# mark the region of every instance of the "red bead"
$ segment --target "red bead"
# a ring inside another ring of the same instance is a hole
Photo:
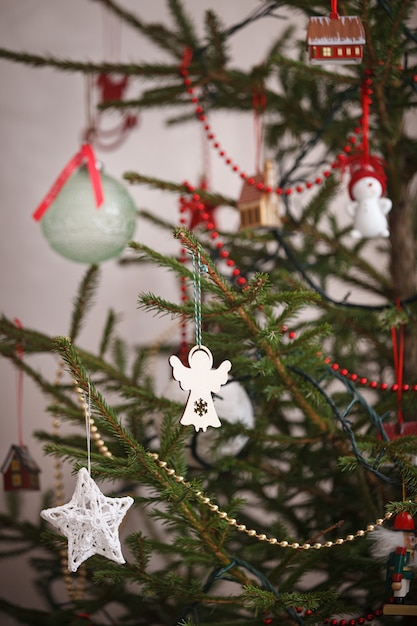
[[[323,174],[326,178],[330,177],[331,173],[331,172],[327,170],[323,172]]]
[[[356,143],[356,137],[352,136],[350,137],[349,138],[349,142],[352,144]]]
[[[256,185],[256,186],[258,190],[263,191],[265,187],[264,183],[260,182]],[[254,183],[249,183],[251,184],[252,184]],[[254,179],[249,179],[252,180]],[[249,182],[249,180],[247,181]]]
[[[344,619],[343,619],[339,621],[339,626],[347,626],[347,621]]]
[[[203,113],[203,108],[201,106],[197,106],[195,109],[196,114],[200,114]]]
[[[209,218],[210,217],[208,212],[204,211],[201,215],[202,219],[205,221],[207,221]]]
[[[228,259],[227,261],[227,265],[230,267],[233,267],[235,264],[233,260],[232,259]]]
[[[189,86],[193,83],[192,82],[189,78],[185,78],[184,81],[183,80],[185,86]]]
[[[204,115],[200,115],[199,118],[200,121],[204,121],[206,120],[206,116]]]
[[[187,302],[188,298],[186,295],[182,295],[181,297],[181,301],[185,302],[186,300]]]
[[[225,156],[225,153],[222,149],[219,153],[220,156],[223,157]]]
[[[239,168],[237,167],[239,166],[234,165],[232,168],[233,171],[236,172],[237,172]]]
[[[393,386],[392,384],[391,391],[398,391],[399,387],[399,385],[398,384],[394,384]]]
[[[404,384],[402,387],[402,390],[406,392],[407,391],[409,391],[410,387],[408,384]]]
[[[375,389],[379,386],[378,385],[377,381],[371,381],[369,384],[370,387],[374,389]]]
[[[247,179],[247,183],[250,185],[254,185],[255,181],[256,180],[252,177],[251,177]]]
[[[372,621],[374,616],[373,613],[370,613],[366,615],[366,620],[368,621]]]
[[[351,151],[351,146],[347,145],[348,146],[345,146],[343,150],[345,151],[343,152],[350,153]]]
[[[342,368],[340,371],[340,372],[343,376],[347,376],[348,374],[348,370],[346,368]]]
[[[318,177],[315,179],[315,183],[317,184],[321,184],[323,182],[322,179],[323,178]]]
[[[218,149],[219,148],[219,144],[220,143],[216,142],[213,144],[214,148]]]
[[[242,277],[239,277],[237,280],[238,284],[242,286],[246,284],[247,282],[246,278]]]
[[[332,363],[331,362],[331,359],[328,357],[325,358],[325,363],[328,364]]]
[[[237,268],[236,267],[233,271],[233,275],[235,276],[239,276],[240,274],[240,270]]]
[[[206,227],[209,230],[213,230],[215,227],[214,223],[212,222],[207,222]]]
[[[225,250],[221,250],[220,255],[223,258],[227,258],[229,256],[229,252]]]
[[[300,614],[300,612],[301,614],[303,610],[302,607],[296,607],[296,612]]]
[[[226,160],[226,164],[228,164],[228,165],[232,163],[230,162],[232,162],[230,158],[227,158]]]
[[[350,619],[349,622],[349,626],[355,626],[356,624],[356,620],[354,619]]]
[[[292,193],[292,189],[291,188],[287,188],[286,190],[285,188],[285,193],[286,195],[290,195]]]
[[[358,375],[354,373],[349,376],[349,377],[352,381],[356,381],[358,379]]]
[[[309,189],[313,186],[311,182],[307,182],[306,184],[306,188],[307,188]]]
[[[240,172],[240,176],[244,181],[247,177],[246,173],[242,172]]]
[[[266,186],[265,189],[265,190],[267,193],[271,193],[273,190],[274,189],[270,186]]]
[[[209,140],[210,140],[214,139],[215,135],[213,133],[209,133],[207,136]]]
[[[358,625],[359,624],[363,624],[365,623],[365,619],[363,617],[359,617],[357,620]]]
[[[186,224],[187,222],[188,221],[184,218],[182,218],[179,220],[180,224]]]
[[[339,364],[335,363],[334,362],[331,366],[334,371],[337,371],[339,368]]]
[[[314,612],[310,609],[307,609],[305,612],[305,616],[311,616],[313,613]]]
[[[196,98],[195,96],[191,98],[191,102],[194,104],[198,104],[199,101],[197,97]]]
[[[365,377],[361,377],[363,378],[360,378],[359,383],[362,385],[366,385],[368,381],[369,380]]]
[[[417,385],[416,384],[412,386],[412,390],[415,391],[417,391]]]
[[[211,234],[211,238],[214,239],[218,238],[219,235],[218,232],[214,231]]]
[[[296,191],[299,193],[301,193],[303,190],[303,186],[299,185],[296,187]]]
[[[374,612],[375,616],[377,617],[381,616],[383,612],[382,609],[376,609]]]
[[[278,195],[282,195],[283,191],[283,189],[279,187],[275,189],[276,194]]]
[[[290,339],[295,339],[296,336],[296,332],[294,331],[290,331],[288,335]]]
[[[264,624],[268,625],[272,624],[272,619],[270,618],[266,618],[263,620]]]
[[[386,383],[381,383],[379,386],[381,390],[386,390],[388,388],[388,384]]]
[[[225,244],[221,241],[218,241],[216,245],[217,249],[221,249],[224,245]]]
[[[338,626],[338,620],[336,619],[332,619],[330,623],[331,625],[332,626]]]

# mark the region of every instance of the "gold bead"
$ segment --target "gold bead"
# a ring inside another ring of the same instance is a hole
[[[242,524],[238,524],[240,525],[237,525],[237,530],[242,531],[240,532],[246,531],[246,525]]]
[[[95,425],[92,425],[90,428],[90,432],[94,434],[95,433],[96,433],[98,429],[97,428]]]
[[[112,457],[112,453],[109,451],[108,451],[104,453],[104,456],[108,457]]]
[[[327,541],[324,543],[324,547],[329,547],[329,548],[333,546],[333,542],[331,541]]]
[[[359,537],[363,537],[365,535],[365,531],[363,530],[358,530],[356,534]]]
[[[211,511],[216,512],[217,512],[219,508],[218,505],[214,504],[211,504],[210,507],[209,507]]]
[[[270,538],[269,537],[268,541],[270,544],[275,545],[278,543],[278,540],[274,537]]]
[[[177,475],[175,478],[176,481],[179,482],[184,482],[184,480],[185,480],[183,476],[181,476]]]
[[[322,544],[319,542],[318,542],[314,544],[313,547],[314,549],[318,549],[317,550],[322,548]]]
[[[350,541],[354,540],[355,536],[354,538],[354,535],[351,534],[347,535],[346,540],[346,541]]]
[[[102,455],[103,454],[108,451],[108,447],[106,445],[101,445],[103,446],[100,446],[99,451]]]
[[[202,497],[204,498],[201,498],[201,502],[204,504],[209,504],[210,502],[210,498],[206,497]]]
[[[230,525],[236,526],[237,524],[237,520],[234,518],[229,518],[228,522],[229,522]]]
[[[367,526],[367,531],[370,532],[374,530],[375,526],[376,525],[371,524]]]
[[[256,532],[254,529],[251,529],[247,531],[247,534],[250,536],[256,536],[257,533]]]
[[[384,519],[380,518],[376,520],[376,525],[380,526],[381,525],[384,523]]]
[[[334,543],[337,545],[342,545],[344,543],[344,539],[342,538],[338,538]]]
[[[163,461],[159,461],[159,465],[161,468],[165,468],[167,466],[167,462]]]
[[[261,534],[257,536],[258,540],[263,541],[264,541],[268,538],[267,537],[265,534]]]
[[[289,542],[284,540],[279,543],[280,547],[284,547],[282,548],[288,547],[289,544],[287,543]]]
[[[224,519],[227,518],[227,513],[223,511],[221,511],[218,513],[220,518]]]
[[[305,550],[309,550],[311,548],[311,544],[307,543],[303,544],[302,548]]]

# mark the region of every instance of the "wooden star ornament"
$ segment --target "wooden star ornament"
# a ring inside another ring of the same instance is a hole
[[[41,511],[41,517],[58,529],[68,540],[68,569],[74,573],[86,559],[95,554],[103,556],[118,563],[126,563],[122,554],[118,531],[121,522],[134,501],[130,496],[114,498],[106,497],[99,489],[86,468],[81,468],[78,473],[77,481],[74,493],[70,501],[66,504]]]

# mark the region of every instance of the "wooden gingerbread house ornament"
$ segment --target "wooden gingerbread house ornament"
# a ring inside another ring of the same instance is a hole
[[[323,64],[327,63],[348,64],[357,64],[361,62],[363,57],[363,47],[365,43],[365,32],[361,19],[357,16],[340,16],[337,10],[337,0],[332,0],[332,11],[328,17],[311,17],[309,21],[307,32],[307,48],[309,55],[309,60],[311,64]]]
[[[21,490],[39,490],[39,477],[40,469],[30,455],[26,446],[22,445],[12,445],[9,450],[8,454],[1,468],[3,474],[4,488],[5,491]]]
[[[272,161],[266,159],[263,173],[260,173],[252,177],[251,184],[246,179],[243,185],[242,190],[237,205],[240,215],[240,229],[265,227],[268,228],[280,228],[282,225],[280,214],[279,198],[274,191],[275,185],[275,176],[274,167]]]

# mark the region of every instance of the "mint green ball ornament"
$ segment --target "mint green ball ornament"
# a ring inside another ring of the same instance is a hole
[[[119,256],[134,234],[136,222],[136,209],[130,196],[122,184],[101,171],[101,177],[104,199],[103,203],[97,208],[87,167],[82,166],[71,176],[41,219],[41,229],[53,249],[63,257],[80,263],[97,264],[109,259]]]

